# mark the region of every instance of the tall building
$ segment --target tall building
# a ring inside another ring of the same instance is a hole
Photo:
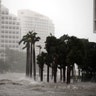
[[[37,34],[41,39],[37,44],[37,45],[41,45],[44,50],[45,43],[44,45],[44,43],[46,39],[46,37],[50,35],[51,32],[54,36],[54,25],[52,21],[53,20],[51,20],[47,17],[41,14],[28,10],[19,10],[18,12],[18,16],[20,20],[21,25],[20,23],[21,27],[21,37],[25,34],[29,32],[29,31],[33,31],[32,30],[36,32]],[[38,48],[35,49],[38,50]]]
[[[1,32],[1,0],[0,1],[0,34]]]
[[[0,10],[1,8],[1,16],[0,14],[1,19],[0,22],[1,20],[0,34],[0,50],[3,50],[7,47],[11,49],[18,50],[19,50],[19,46],[18,43],[20,39],[20,24],[19,19],[15,16],[11,14],[10,14],[8,9],[2,5],[1,6]]]
[[[19,47],[18,43],[22,37],[24,35],[30,31],[32,31],[32,30],[36,32],[37,33],[38,33],[37,35],[41,38],[39,42],[35,43],[38,45],[41,45],[42,46],[42,50],[44,50],[45,43],[44,43],[46,39],[46,37],[50,35],[50,33],[54,35],[54,25],[52,21],[53,20],[51,20],[46,16],[43,15],[36,12],[35,12],[28,10],[19,10],[18,13],[18,17],[14,15],[9,13],[9,9],[8,9],[2,5],[1,4],[1,0],[0,1],[0,50],[5,50],[6,47],[7,49],[7,47],[11,49],[18,50],[20,50],[20,45]],[[36,47],[36,53],[39,53],[39,49],[40,48]]]
[[[94,31],[93,29],[94,33],[96,33],[96,0],[94,0],[93,4],[94,2],[94,6],[93,9],[94,7],[93,12],[94,10],[93,14],[94,12],[94,17],[93,21],[94,25],[93,24],[94,29],[93,27]]]

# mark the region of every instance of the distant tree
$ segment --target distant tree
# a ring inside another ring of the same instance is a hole
[[[94,81],[96,78],[95,74],[96,72],[96,65],[95,67],[96,59],[96,43],[92,42],[85,42],[86,45],[85,50],[86,54],[85,61],[87,62],[83,62],[85,63],[81,66],[80,66],[82,69],[82,81],[88,81],[92,79],[93,78],[95,78]]]
[[[60,47],[60,53],[61,53],[60,60],[59,60],[60,61],[60,67],[62,69],[63,68],[63,82],[65,82],[65,71],[66,71],[66,66],[67,66],[67,80],[69,80],[69,83],[70,83],[70,68],[69,67],[71,66],[69,66],[70,64],[68,65],[66,61],[67,61],[68,52],[69,52],[68,43],[69,42],[70,36],[66,35],[61,36],[60,39],[62,42],[61,45],[60,45],[61,47]],[[68,76],[69,76],[69,79],[68,79]],[[69,66],[69,67],[68,66]],[[68,68],[69,68],[69,69]],[[68,82],[68,81],[67,81]]]
[[[47,50],[46,60],[45,60],[47,67],[47,82],[49,82],[49,67],[51,66],[52,60],[52,48],[53,50],[55,49],[53,48],[52,47],[53,43],[53,41],[57,38],[51,35],[53,34],[49,35],[51,36],[46,37],[45,46],[46,52]]]
[[[66,58],[67,52],[66,48],[67,50],[66,45],[63,39],[62,41],[60,37],[59,45],[58,43],[59,47],[58,45],[58,56],[59,56],[58,60],[59,62],[58,67],[60,70],[60,80],[61,82],[63,78],[63,82],[65,82],[65,74],[66,62]]]
[[[52,76],[54,76],[54,80],[55,84],[57,80],[56,81],[57,76],[57,72],[58,62],[58,46],[59,40],[54,36],[52,36],[52,34],[46,38],[45,47],[45,48],[47,52],[47,58],[46,56],[47,60],[46,58],[47,70],[47,80],[49,83],[49,67],[53,68],[52,69]]]
[[[70,84],[71,75],[70,74],[72,70],[73,75],[71,76],[74,76],[74,74],[73,70],[75,62],[78,66],[79,70],[79,72],[81,68],[83,74],[83,72],[87,73],[84,75],[89,76],[91,73],[91,76],[95,77],[96,69],[95,65],[96,61],[95,56],[96,58],[96,44],[94,42],[90,42],[86,39],[80,39],[74,36],[62,35],[64,36],[61,36],[58,40],[54,35],[53,37],[51,33],[50,36],[46,37],[45,46],[46,52],[47,52],[45,56],[45,64],[47,65],[47,82],[49,82],[49,74],[50,70],[48,69],[52,68],[52,76],[54,77],[54,81],[56,84],[57,80],[57,69],[60,69],[60,81],[61,79],[61,82],[63,77],[63,82],[65,82],[65,72],[67,67],[67,84]],[[44,62],[41,64],[42,66],[44,63]],[[42,55],[40,58],[39,56],[39,60],[42,56],[43,59]],[[43,60],[44,59],[40,60],[43,61]],[[78,73],[80,74],[80,72]]]
[[[0,73],[4,73],[9,71],[10,67],[10,65],[4,60],[0,59]]]
[[[37,56],[37,63],[39,67],[40,71],[39,70],[40,74],[40,80],[43,81],[43,73],[45,61],[46,53],[43,52]]]
[[[16,72],[24,72],[26,67],[25,68],[26,63],[25,65],[26,59],[25,55],[26,56],[25,52],[18,51],[10,49],[6,49],[5,51],[6,57],[4,63],[9,66],[9,70],[7,71]]]
[[[67,62],[67,65],[68,63],[67,68],[69,70],[71,70],[71,65],[73,67],[75,62],[77,64],[79,65],[82,64],[84,53],[84,47],[82,41],[76,37],[72,36],[71,36],[67,43],[68,48],[67,59],[66,58]],[[67,73],[69,74],[67,79],[68,79],[68,82],[66,83],[70,83],[70,79],[69,81],[70,77],[69,75],[70,75],[69,72]]]

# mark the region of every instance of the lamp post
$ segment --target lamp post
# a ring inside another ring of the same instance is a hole
[[[37,45],[37,46],[39,49],[39,56],[41,53],[42,46],[41,45]]]
[[[41,45],[37,45],[37,46],[39,49],[39,56],[41,53],[41,49],[42,49]],[[39,77],[41,73],[40,68],[39,66]]]

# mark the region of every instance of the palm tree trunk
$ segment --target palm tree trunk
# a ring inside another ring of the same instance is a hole
[[[62,68],[60,68],[60,80],[62,83]]]
[[[26,75],[28,78],[29,74],[29,52],[30,46],[28,42],[27,50],[25,51],[27,51],[26,58]]]
[[[67,68],[67,84],[70,84],[70,65],[68,65]]]
[[[33,60],[34,70],[33,68],[34,76],[34,80],[36,80],[36,63],[35,58],[36,60],[35,55],[35,42],[33,45]]]
[[[28,60],[29,56],[28,55],[28,49],[27,47],[26,54],[26,76],[28,76],[28,62],[29,64]]]
[[[57,81],[57,67],[55,67],[54,70],[54,83],[58,82]]]
[[[39,73],[38,74],[41,79],[41,67],[39,63],[38,68]]]
[[[49,82],[49,65],[47,65],[47,82]]]
[[[54,70],[52,65],[51,77],[52,80],[54,76]]]
[[[75,76],[74,71],[74,64],[71,69],[72,73],[72,78],[74,78],[74,74]]]
[[[65,75],[66,67],[64,65],[63,70],[63,82],[65,82]]]
[[[57,81],[57,65],[58,67],[57,55],[54,59],[54,83],[58,82]]]
[[[33,50],[32,44],[31,42],[31,47],[30,58],[30,77],[32,77],[32,64],[33,60],[32,56]]]
[[[41,68],[40,75],[41,73],[40,79],[41,77],[41,81],[43,81],[43,68]]]
[[[80,80],[80,68],[78,68],[78,76]]]

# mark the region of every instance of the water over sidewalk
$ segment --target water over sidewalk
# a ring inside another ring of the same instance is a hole
[[[26,78],[24,73],[8,73],[4,74],[0,74],[0,96],[96,96],[96,84],[94,83],[89,82],[85,83],[76,83],[68,85],[64,83],[55,83],[57,84],[50,82],[52,83],[48,83],[44,82],[43,83],[39,81],[34,81],[33,79],[27,78]]]

